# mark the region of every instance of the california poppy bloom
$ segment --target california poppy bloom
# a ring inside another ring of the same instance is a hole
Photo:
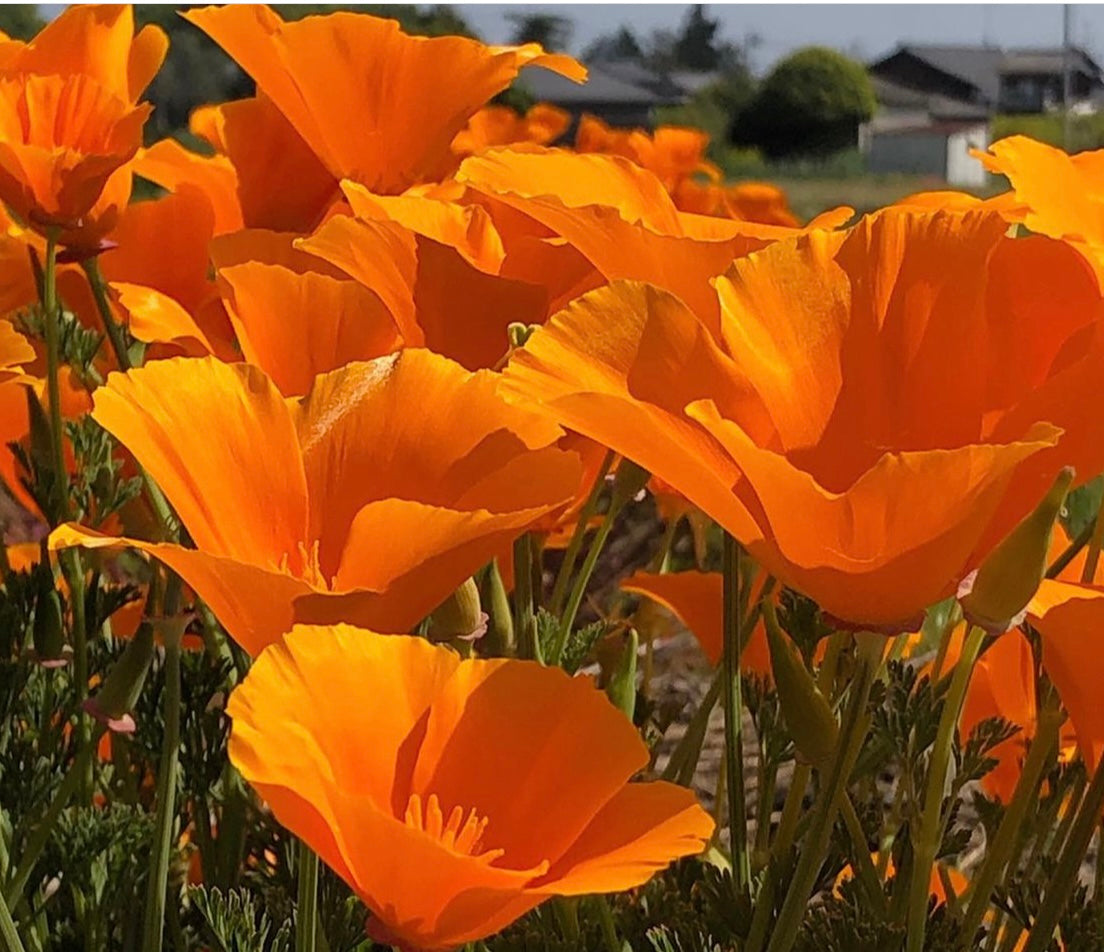
[[[123,168],[141,145],[142,128],[151,107],[136,101],[161,64],[168,46],[164,32],[149,26],[135,36],[130,6],[73,6],[63,12],[32,41],[6,53],[0,66],[0,197],[21,219],[40,230],[57,230],[60,242],[77,254],[92,254],[129,194],[129,177]],[[111,201],[92,214],[111,181],[115,185]]]
[[[1033,232],[1070,241],[1104,273],[1104,221],[1100,191],[1104,176],[1104,149],[1069,155],[1060,149],[1024,136],[1011,136],[992,144],[987,152],[974,152],[990,172],[1006,175],[1012,187],[1010,198],[1014,198],[1015,205],[1010,205],[1010,219],[1024,223]]]
[[[416,183],[441,179],[454,162],[450,143],[471,116],[511,83],[525,65],[549,68],[579,82],[585,78],[585,69],[569,56],[547,53],[537,44],[499,48],[458,36],[430,38],[407,36],[395,21],[346,11],[287,22],[263,3],[194,9],[183,15],[223,47],[256,82],[259,91],[276,106],[336,179],[350,178],[379,193],[395,194]],[[356,120],[351,122],[347,106],[357,104]]]
[[[263,370],[285,396],[301,396],[310,389],[317,375],[355,361],[367,360],[394,352],[405,344],[395,320],[380,296],[310,254],[292,247],[293,236],[270,232],[243,232],[217,239],[216,259],[223,258],[216,273],[216,281],[245,360]]]
[[[230,758],[284,826],[305,840],[372,910],[367,930],[374,939],[409,950],[444,950],[492,934],[550,897],[614,892],[640,885],[676,858],[701,852],[714,827],[689,790],[666,782],[628,783],[649,761],[648,751],[631,723],[588,681],[534,663],[510,660],[462,660],[452,651],[409,636],[385,636],[343,625],[330,628],[299,626],[260,656],[228,703],[231,720]],[[308,740],[288,745],[289,735]]]
[[[718,312],[717,296],[708,282],[728,269],[733,259],[795,234],[794,230],[680,212],[656,176],[622,156],[572,153],[560,150],[529,148],[525,150],[491,150],[464,160],[457,173],[457,181],[539,222],[580,252],[607,280],[630,279],[647,281],[680,297],[691,309],[713,320]]]
[[[563,431],[545,418],[501,401],[489,373],[471,374],[446,359],[419,349],[348,366],[317,377],[306,397],[288,400],[259,368],[210,358],[162,360],[111,378],[96,392],[93,417],[127,447],[162,488],[197,548],[100,536],[69,524],[54,531],[53,547],[135,545],[172,567],[205,600],[233,637],[254,655],[298,621],[327,622],[340,618],[400,631],[413,626],[515,535],[573,498],[579,478],[578,457],[552,447]]]
[[[1063,465],[1072,464],[1085,479],[1104,468],[1102,420],[1088,411],[1104,366],[1101,296],[1092,270],[1068,245],[1044,238],[1009,239],[1000,216],[889,210],[865,219],[846,234],[814,232],[737,260],[716,283],[718,319],[711,323],[669,293],[625,281],[587,294],[539,329],[513,357],[502,380],[507,393],[542,406],[558,421],[611,447],[662,478],[731,532],[779,580],[813,597],[830,614],[851,626],[914,631],[923,608],[945,597],[1037,503]]]
[[[537,103],[521,115],[509,107],[496,105],[484,107],[470,117],[465,128],[454,137],[451,148],[454,153],[461,157],[480,152],[491,147],[511,145],[518,143],[550,144],[561,136],[570,125],[571,117],[568,112],[549,103]]]

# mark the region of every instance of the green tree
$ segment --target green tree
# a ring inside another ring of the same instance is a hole
[[[39,6],[35,4],[6,4],[0,6],[0,31],[14,38],[27,40],[34,36],[44,25],[44,21],[39,13]]]
[[[673,53],[676,65],[684,69],[711,72],[719,66],[721,55],[715,39],[719,25],[719,21],[706,17],[703,4],[695,4],[690,8],[683,21],[680,32],[675,40]]]
[[[515,26],[509,42],[516,44],[521,44],[533,42],[538,43],[548,51],[561,52],[567,50],[573,30],[573,23],[569,18],[554,14],[539,13],[537,14],[507,14],[507,19]]]
[[[731,137],[736,144],[758,147],[770,157],[826,154],[855,146],[858,126],[870,118],[875,110],[875,98],[868,75],[861,64],[836,51],[820,47],[809,47],[797,51],[779,62],[768,75],[746,108],[738,114]]]
[[[644,57],[644,51],[631,28],[622,25],[616,32],[600,36],[588,46],[583,55],[584,61],[597,63],[606,62],[641,61]]]

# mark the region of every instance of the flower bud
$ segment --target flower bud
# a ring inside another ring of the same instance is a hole
[[[112,730],[121,733],[132,733],[135,728],[135,722],[130,712],[137,700],[145,680],[152,658],[154,647],[154,633],[152,624],[146,619],[139,627],[134,637],[109,672],[101,690],[83,705],[87,712]]]
[[[478,588],[474,580],[469,577],[431,614],[427,633],[430,641],[441,642],[457,639],[473,641],[484,635],[487,629],[488,615],[482,610]]]
[[[633,628],[629,628],[619,657],[606,685],[606,693],[612,703],[625,714],[631,722],[635,714],[637,658],[639,645],[638,632]]]
[[[68,661],[72,651],[66,646],[60,596],[52,584],[52,576],[47,568],[46,574],[49,579],[49,586],[41,590],[36,602],[33,630],[33,641],[35,657],[40,664],[48,668],[64,666]]]
[[[967,620],[994,634],[1002,633],[1021,623],[1028,605],[1045,576],[1050,541],[1054,524],[1061,510],[1074,476],[1074,470],[1069,466],[1061,470],[1047,494],[1034,510],[991,552],[978,569],[968,575],[960,584],[957,595]]]
[[[800,759],[821,771],[825,770],[837,753],[839,728],[831,707],[790,641],[779,627],[773,604],[768,601],[763,604],[763,617],[766,629],[771,661],[771,666],[782,713]]]

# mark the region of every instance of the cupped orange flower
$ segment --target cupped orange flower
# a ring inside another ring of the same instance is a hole
[[[114,376],[96,392],[93,417],[127,447],[160,485],[197,548],[101,537],[69,524],[50,537],[53,547],[134,545],[168,564],[208,603],[233,637],[254,654],[298,621],[326,623],[338,618],[395,630],[407,629],[435,608],[461,582],[527,526],[571,500],[578,482],[579,459],[552,446],[562,431],[546,419],[500,400],[490,373],[471,374],[446,359],[422,350],[406,350],[395,356],[350,365],[318,377],[306,397],[288,400],[259,368],[207,358],[163,360]]]
[[[1022,222],[1035,233],[1068,240],[1092,261],[1100,273],[1104,271],[1104,149],[1070,155],[1060,149],[1023,136],[1011,136],[992,144],[987,152],[974,152],[990,172],[1006,175],[1012,187],[1008,212],[1011,220]]]
[[[129,177],[121,170],[141,145],[142,128],[151,107],[135,102],[161,63],[168,46],[162,31],[148,27],[135,37],[130,6],[70,7],[31,42],[4,56],[0,68],[0,197],[22,220],[39,229],[54,229],[73,254],[93,254],[102,235],[113,225],[115,216],[129,192]],[[96,209],[111,181],[116,183],[108,202]]]
[[[229,701],[231,759],[284,825],[307,842],[372,910],[369,931],[374,938],[412,950],[446,950],[494,933],[550,897],[612,892],[637,887],[676,858],[701,852],[714,826],[689,790],[665,782],[629,783],[650,757],[632,724],[587,680],[529,662],[462,660],[452,651],[409,636],[384,636],[341,625],[330,628],[301,626],[263,653]]]
[[[462,157],[480,152],[492,147],[512,145],[518,143],[550,144],[557,139],[567,130],[571,120],[570,113],[549,103],[537,103],[521,115],[508,106],[488,106],[481,109],[469,118],[467,126],[454,137],[451,148],[456,155]]]
[[[273,102],[336,179],[350,178],[380,193],[396,193],[417,182],[437,180],[452,164],[451,142],[470,117],[513,81],[523,67],[537,64],[581,82],[586,70],[569,56],[547,53],[537,44],[499,48],[461,37],[418,38],[403,33],[396,21],[361,14],[341,12],[286,22],[266,5],[250,4],[196,9],[183,15],[221,45],[257,83],[258,90]],[[356,104],[356,120],[350,121],[349,104]]]
[[[316,376],[355,361],[363,361],[390,354],[404,346],[393,316],[379,297],[365,286],[342,275],[317,258],[292,248],[293,234],[243,232],[233,236],[235,260],[219,266],[216,279],[245,360],[264,371],[285,396],[301,396],[309,391]],[[219,238],[224,255],[227,241]]]
[[[720,318],[713,326],[668,293],[635,283],[618,283],[584,296],[535,333],[511,361],[502,380],[507,393],[542,406],[565,426],[597,439],[660,476],[741,540],[772,574],[818,601],[825,610],[850,625],[909,630],[925,607],[954,592],[956,584],[1038,502],[1062,466],[1071,463],[1086,480],[1104,468],[1103,422],[1088,409],[1104,368],[1101,297],[1093,272],[1071,248],[1046,238],[1009,239],[1000,216],[892,210],[866,218],[846,234],[814,232],[738,260],[716,284]]]
[[[560,150],[532,148],[490,151],[465,159],[455,177],[470,188],[535,220],[578,251],[607,280],[628,279],[643,280],[677,294],[692,310],[714,321],[718,312],[717,298],[708,282],[728,268],[734,258],[757,250],[778,239],[795,235],[795,230],[719,219],[679,211],[661,182],[652,173],[617,155],[575,154]]]

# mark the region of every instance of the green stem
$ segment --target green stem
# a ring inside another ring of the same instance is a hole
[[[4,893],[5,902],[11,909],[17,906],[30,875],[49,839],[60,815],[82,783],[84,774],[103,729],[99,728],[94,734],[93,741],[79,750],[45,814],[30,836],[15,872]]]
[[[1085,794],[1072,827],[1060,853],[1055,871],[1050,881],[1023,952],[1042,952],[1050,946],[1055,928],[1077,881],[1082,862],[1098,823],[1104,804],[1104,759],[1100,760],[1094,772],[1091,784]]]
[[[176,792],[180,737],[181,693],[180,654],[180,635],[175,628],[175,623],[171,618],[162,631],[165,642],[164,737],[158,782],[156,819],[145,910],[143,952],[159,952],[162,948],[169,865],[172,849],[173,826],[176,814]],[[165,601],[166,616],[175,606],[167,590]],[[175,580],[179,591],[179,579],[175,575],[170,578],[170,586]]]
[[[1095,576],[1101,552],[1101,547],[1104,542],[1104,519],[1100,518],[1100,512],[1098,511],[1087,553],[1086,560],[1081,577],[1081,584],[1091,584]],[[1104,499],[1101,506],[1104,507]]]
[[[710,717],[722,690],[723,671],[718,671],[688,726],[686,732],[673,752],[662,774],[662,779],[684,786],[690,786],[699,760]]]
[[[559,664],[587,587],[599,556],[612,530],[615,520],[627,501],[616,494],[611,499],[610,506],[589,548],[585,559],[572,587],[548,660],[553,665]]]
[[[1096,525],[1099,520],[1098,516],[1088,523],[1067,547],[1054,561],[1048,568],[1046,572],[1046,577],[1052,579],[1057,577],[1062,571],[1090,541],[1095,532]]]
[[[931,871],[939,848],[943,826],[943,803],[946,781],[953,750],[955,733],[974,665],[985,638],[985,631],[978,626],[970,626],[944,702],[929,763],[924,800],[913,838],[914,853],[910,876],[907,924],[906,952],[923,952],[930,891]]]
[[[790,952],[797,939],[810,895],[827,851],[833,826],[853,768],[863,741],[867,722],[866,708],[876,671],[880,667],[884,637],[863,632],[855,637],[859,641],[858,666],[840,728],[838,754],[832,761],[812,814],[798,861],[768,947],[768,952]]]
[[[542,661],[537,635],[533,591],[533,541],[530,533],[526,533],[515,540],[513,550],[514,578],[514,609],[513,628],[518,647],[518,655],[521,659]]]
[[[5,952],[24,952],[24,948],[7,904],[4,900],[0,897],[0,938],[3,942]]]
[[[868,840],[851,798],[845,791],[840,801],[840,811],[852,843],[852,868],[869,902],[882,914],[885,910],[885,897],[881,878],[871,856]]]
[[[298,860],[297,881],[298,890],[296,915],[295,948],[296,952],[315,952],[318,926],[317,900],[318,888],[319,862],[317,854],[301,839],[298,845]]]
[[[577,521],[555,581],[549,604],[550,611],[555,614],[559,614],[563,607],[564,598],[566,597],[568,584],[591,520],[596,511],[601,492],[615,455],[612,450],[607,452],[597,474],[591,490],[580,511]]]
[[[124,331],[115,319],[108,299],[106,283],[98,266],[98,259],[93,257],[83,262],[83,267],[93,293],[94,299],[107,335],[113,349],[119,369],[125,371],[131,369],[132,365],[126,344]]]
[[[959,932],[958,944],[961,949],[972,949],[976,933],[981,926],[995,886],[1000,880],[1003,872],[1016,859],[1020,833],[1029,810],[1037,805],[1038,788],[1057,748],[1062,714],[1055,694],[1052,688],[1038,719],[1038,726],[1014,792],[991,843],[987,844],[985,859],[970,884],[971,895]]]
[[[750,858],[748,850],[742,740],[742,682],[740,666],[741,641],[739,601],[739,545],[726,531],[723,542],[723,591],[724,637],[723,647],[724,689],[723,696],[725,757],[728,779],[728,819],[735,888],[738,896],[745,896],[750,888]]]
[[[594,896],[594,904],[597,911],[606,952],[621,952],[622,945],[617,933],[616,925],[607,898],[602,895]]]

